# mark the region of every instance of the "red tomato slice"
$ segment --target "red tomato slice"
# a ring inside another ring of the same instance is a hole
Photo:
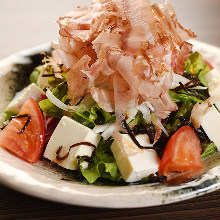
[[[203,164],[201,158],[201,150],[200,141],[193,129],[189,126],[184,126],[174,133],[174,134],[169,140],[167,144],[159,166],[159,175],[164,175],[168,177],[168,182],[174,171],[175,173],[180,171],[182,180],[187,180],[189,176],[190,178],[194,175],[199,174],[198,170],[199,171],[203,170]]]
[[[38,161],[38,160],[42,154],[43,149],[44,145],[45,130],[44,125],[44,119],[40,109],[36,102],[33,98],[29,98],[23,105],[19,114],[19,115],[30,114],[31,118],[30,122],[22,134],[17,133],[22,129],[27,121],[27,117],[20,118],[16,118],[12,119],[10,123],[4,128],[0,134],[0,146],[4,148],[22,159],[30,163],[34,163]]]

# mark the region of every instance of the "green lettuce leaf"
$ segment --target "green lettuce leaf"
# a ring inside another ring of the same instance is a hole
[[[2,115],[4,119],[3,125],[7,125],[9,122],[10,117],[16,115],[15,113],[8,111],[6,111],[2,113]]]
[[[38,103],[41,109],[47,116],[51,116],[57,118],[61,118],[63,115],[63,110],[54,105],[49,99],[44,99]],[[52,90],[53,95],[64,103],[68,102],[67,87],[67,83],[65,82],[62,83],[57,86],[57,87]]]
[[[213,143],[208,143],[205,150],[201,156],[203,158],[204,158],[216,152],[217,150],[217,146],[212,142]]]
[[[37,80],[38,82],[38,77],[39,77],[41,70],[42,72],[43,66],[42,65],[38,65],[40,66],[36,67],[30,75],[29,79],[31,83],[34,83],[38,85]]]
[[[61,118],[63,115],[62,110],[60,109],[56,106],[48,99],[45,99],[43,100],[38,103],[41,109],[45,115],[57,118]]]
[[[60,74],[62,75],[62,78],[57,78],[54,76],[52,76],[48,77],[48,83],[50,88],[55,88],[61,84],[62,82],[66,82],[67,74],[65,73]]]
[[[94,125],[95,126],[93,122],[91,122],[83,117],[81,117],[78,113],[74,112],[72,114],[72,118],[79,123],[83,125],[92,129],[93,127],[94,129]]]
[[[205,77],[204,71],[201,70],[198,75],[198,78],[203,85],[207,87],[208,87],[208,83]]]
[[[136,114],[134,119],[129,122],[129,125],[132,127],[136,125],[146,125],[147,123],[145,119],[144,120],[143,115],[141,111],[138,111],[137,114]]]
[[[113,155],[110,149],[113,139],[109,139],[105,141],[101,140],[95,152],[95,155],[91,164],[90,164],[88,169],[82,169],[81,165],[80,168],[82,174],[85,178],[90,184],[93,183],[99,179],[105,179],[117,182],[123,179],[119,171]]]
[[[61,74],[62,78],[58,78],[54,76],[49,76],[48,78],[48,82],[50,89],[53,88],[57,87],[58,86],[63,82],[66,82],[67,80],[67,73],[63,73],[63,71]],[[55,71],[53,66],[51,65],[47,65],[45,70],[48,75],[53,75]]]
[[[180,91],[180,93],[178,93],[174,91],[169,91],[169,95],[170,95],[174,102],[178,103],[179,102],[192,101],[200,103],[203,103],[204,101],[192,95],[186,94],[185,91]]]
[[[183,124],[179,118],[182,117],[187,120],[189,121],[191,114],[191,112],[193,108],[195,103],[191,101],[188,100],[188,101],[182,103],[182,104],[178,110],[177,112],[173,112],[169,119],[167,123],[165,124],[164,125],[167,130],[170,130],[171,133],[175,132],[178,128],[182,126]]]
[[[200,53],[196,52],[191,54],[190,54],[187,59],[185,65],[185,70],[189,73],[194,75],[198,75],[198,77],[200,81],[204,86],[208,86],[207,80],[205,79],[204,75],[211,70],[207,63],[205,62]]]
[[[94,105],[87,110],[80,112],[76,112],[72,114],[72,118],[76,121],[90,128],[94,128],[96,124],[97,125],[100,125],[114,122],[116,120],[115,115],[114,113],[105,112],[103,109],[101,109],[95,102]]]
[[[110,163],[104,162],[100,162],[94,166],[90,169],[81,169],[81,171],[83,175],[90,184],[94,183],[98,178],[102,178],[107,179],[111,181],[116,181],[116,182],[121,180],[122,178],[119,174],[119,172],[117,166],[115,162]]]

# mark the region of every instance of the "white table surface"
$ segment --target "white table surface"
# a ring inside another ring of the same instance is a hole
[[[20,50],[58,39],[58,25],[55,21],[61,16],[74,9],[74,3],[79,5],[90,1],[84,0],[11,0],[0,0],[0,59]],[[171,2],[175,8],[180,21],[184,25],[191,28],[198,36],[199,40],[220,46],[220,0],[171,0]],[[165,2],[161,0],[151,2]]]

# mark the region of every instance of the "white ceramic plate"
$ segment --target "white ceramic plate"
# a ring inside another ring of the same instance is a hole
[[[137,185],[127,186],[98,186],[83,184],[78,182],[61,180],[65,178],[65,174],[58,171],[43,161],[40,161],[33,165],[27,163],[14,156],[3,149],[0,149],[0,182],[6,186],[26,194],[53,201],[75,205],[95,207],[118,208],[132,208],[153,206],[171,203],[195,197],[215,190],[220,189],[220,163],[211,164],[208,172],[198,179],[178,186],[172,186],[160,184]],[[0,111],[3,111],[14,93],[14,88],[19,89],[18,79],[23,79],[15,72],[19,65],[14,65],[21,63],[26,64],[30,61],[26,56],[37,54],[40,52],[50,50],[48,45],[43,45],[27,50],[20,52],[5,59],[0,62],[0,86],[1,90],[0,103]],[[220,49],[200,42],[192,41],[194,45],[194,49],[202,53],[204,57],[220,70]],[[219,161],[219,154],[215,154],[215,161]],[[24,82],[20,80],[20,84]]]

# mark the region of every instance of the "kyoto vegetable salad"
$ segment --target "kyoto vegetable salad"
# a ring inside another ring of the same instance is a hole
[[[58,19],[59,28],[59,43],[52,43],[53,50],[51,56],[45,55],[42,65],[36,67],[30,75],[30,85],[20,92],[9,104],[4,113],[5,119],[4,126],[0,134],[0,145],[27,162],[34,163],[43,157],[52,162],[78,175],[80,180],[90,183],[103,183],[110,182],[114,184],[159,182],[178,183],[192,180],[206,171],[202,159],[220,150],[220,141],[216,132],[220,127],[220,74],[197,52],[193,52],[193,45],[186,41],[197,36],[191,30],[187,30],[179,23],[174,10],[168,0],[163,5],[151,4],[149,0],[104,0],[95,0],[90,8],[86,7],[81,7]]]

